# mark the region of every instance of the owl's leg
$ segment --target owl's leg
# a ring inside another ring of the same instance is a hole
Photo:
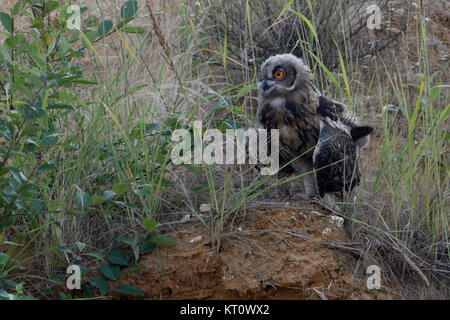
[[[312,162],[310,161],[305,160],[301,159],[299,159],[292,163],[292,166],[295,170],[297,174],[302,174],[309,173],[302,177],[303,182],[305,194],[307,198],[312,198],[317,196],[317,191],[316,182],[314,176]]]

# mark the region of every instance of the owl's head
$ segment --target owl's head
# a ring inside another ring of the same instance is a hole
[[[301,59],[291,54],[281,54],[269,58],[262,64],[259,75],[258,87],[261,93],[265,97],[271,97],[284,96],[295,90],[302,88],[315,88],[313,75],[309,67],[305,65]]]

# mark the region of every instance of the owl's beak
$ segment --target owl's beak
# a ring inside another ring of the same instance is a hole
[[[270,87],[270,86],[267,80],[264,79],[258,82],[258,87],[263,91],[267,91]]]

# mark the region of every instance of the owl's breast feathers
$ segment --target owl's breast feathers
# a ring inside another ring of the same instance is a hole
[[[314,152],[314,165],[316,181],[319,193],[323,197],[325,193],[340,191],[344,189],[348,192],[355,186],[359,184],[361,174],[356,159],[356,152],[354,144],[349,135],[342,131],[337,130],[326,137],[321,136]]]
[[[278,100],[273,104],[273,100],[263,101],[259,111],[259,119],[266,129],[280,129],[280,152],[282,156],[287,159],[298,156],[314,146],[317,142],[320,128],[319,127],[320,119],[316,112],[318,105],[318,101],[314,101],[301,103],[295,103],[287,99],[283,99],[282,101]],[[307,159],[312,157],[312,151],[304,155]]]

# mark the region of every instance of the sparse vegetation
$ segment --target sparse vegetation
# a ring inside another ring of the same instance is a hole
[[[222,239],[246,215],[248,208],[283,205],[298,177],[263,177],[249,165],[174,165],[170,158],[172,130],[183,127],[192,133],[194,120],[201,120],[204,128],[226,129],[256,127],[257,90],[255,83],[260,62],[275,53],[292,52],[303,58],[315,73],[320,90],[337,100],[344,102],[366,123],[377,128],[368,150],[362,153],[363,181],[351,198],[341,204],[353,240],[350,246],[359,253],[362,266],[377,264],[385,271],[386,287],[392,286],[397,298],[450,298],[450,252],[448,218],[449,194],[449,119],[447,42],[441,43],[442,51],[430,46],[430,39],[438,37],[439,8],[449,8],[438,1],[378,1],[384,17],[381,30],[366,29],[367,15],[358,15],[369,4],[367,0],[245,1],[154,2],[150,1],[81,1],[81,31],[68,28],[66,22],[72,18],[65,1],[19,0],[0,14],[0,280],[0,298],[44,298],[104,297],[114,293],[105,280],[116,280],[137,267],[140,255],[154,251],[156,245],[171,246],[176,244],[168,234],[183,228],[184,222],[197,220],[209,230],[212,248],[219,252]],[[64,286],[66,267],[78,263],[90,280],[84,284],[82,292],[68,293]],[[142,295],[139,289],[123,284],[115,288],[117,294]],[[200,204],[209,204],[207,212],[199,210]]]

